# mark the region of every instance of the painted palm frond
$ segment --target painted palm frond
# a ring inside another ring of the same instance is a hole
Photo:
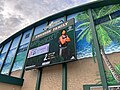
[[[117,5],[110,6],[110,8],[106,13],[105,15],[109,14],[116,11],[120,9],[120,5],[119,4]]]
[[[89,30],[86,36],[86,41],[89,43],[91,43],[92,39],[92,32],[90,28],[89,29]]]
[[[85,26],[89,26],[90,22],[86,22],[81,24],[77,27],[77,29],[87,27]]]
[[[96,18],[100,18],[101,17],[109,14],[114,12],[118,10],[120,10],[120,5],[118,4],[116,5],[109,6],[105,6],[103,7],[98,9],[92,10],[94,14],[93,14],[95,18],[96,20]]]
[[[111,72],[110,71],[109,69],[108,71],[106,71],[107,78],[108,84],[116,84],[116,81],[113,76]],[[117,73],[120,74],[120,64],[115,64],[115,67],[114,67]]]
[[[75,18],[78,22],[82,22],[89,21],[89,14],[88,16],[87,12],[83,11],[85,12],[78,13],[75,17]]]
[[[97,18],[99,18],[106,15],[108,13],[105,11],[109,11],[110,7],[107,7],[105,6],[103,7],[99,10]]]
[[[111,44],[112,41],[105,29],[104,29],[102,25],[98,25],[96,28],[98,34],[98,38],[101,45],[105,47]]]
[[[89,27],[85,27],[87,28],[83,30],[78,34],[77,38],[77,42],[83,39],[87,34],[90,28]]]
[[[120,64],[115,64],[115,70],[118,71],[116,72],[120,74]]]
[[[120,43],[120,29],[118,27],[114,27],[113,25],[109,26],[105,26],[104,28],[107,32],[109,36],[112,40],[113,41],[119,43]]]
[[[111,72],[109,71],[111,70],[107,70],[106,72],[107,82],[109,84],[116,84],[116,81],[113,76]],[[114,67],[117,73],[118,72],[120,75],[120,64],[115,64],[115,67]],[[102,83],[100,79],[99,78],[96,79],[97,81],[96,85],[97,84],[101,84]]]
[[[100,12],[98,10],[96,11],[92,9],[92,12],[94,13],[92,13],[94,17],[95,20],[98,16],[97,11]]]
[[[77,36],[77,42],[81,40],[85,37],[87,36],[89,39],[88,35],[89,37],[90,33],[90,31],[89,33],[90,29],[89,25],[90,27],[89,14],[88,16],[87,12],[81,12],[83,13],[78,13],[80,14],[76,15],[76,19],[77,21],[82,22],[82,23],[78,25],[77,29],[81,29],[81,31]],[[88,39],[88,41],[89,41],[89,40]]]

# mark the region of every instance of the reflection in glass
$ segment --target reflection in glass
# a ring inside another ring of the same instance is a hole
[[[20,47],[17,54],[14,65],[12,71],[18,70],[23,68],[22,67],[22,66],[26,56],[27,46],[28,48],[28,44],[28,43],[21,46]]]
[[[1,53],[3,53],[7,52],[9,48],[10,42],[6,44],[3,49]]]
[[[17,37],[13,40],[11,47],[10,46],[10,50],[11,50],[15,48],[17,48],[18,45],[20,40],[20,36],[19,36]]]
[[[22,42],[21,40],[20,46],[17,53],[14,64],[12,70],[13,71],[21,69],[26,56],[26,52],[28,47],[28,45],[30,41],[30,39],[32,35],[32,30],[28,30],[30,31],[25,32],[22,38]]]
[[[58,25],[63,23],[64,21],[64,17],[60,17],[62,18],[58,18],[54,20],[50,21],[49,20],[49,24],[50,28],[52,28]]]
[[[4,53],[0,54],[0,68],[1,68],[3,61],[5,57],[5,54],[7,53]]]
[[[10,50],[5,61],[3,68],[1,73],[3,74],[8,73],[8,72],[10,68],[11,62],[12,62],[16,51],[16,46],[17,48],[20,38],[20,36],[18,36],[18,37],[14,39],[10,48]]]
[[[35,28],[34,36],[35,35],[36,35],[44,31],[45,27],[46,27],[46,23],[44,24],[43,24]]]
[[[3,49],[1,53],[0,54],[0,69],[3,63],[3,61],[5,57],[6,53],[8,50],[10,43],[10,42],[6,44]]]
[[[22,38],[22,40],[20,44],[20,46],[25,44],[28,43],[29,43],[30,39],[30,38],[32,34],[32,32],[31,34],[32,30],[28,30],[30,31],[25,32]],[[27,38],[26,39],[26,37],[27,37]]]
[[[1,73],[4,74],[8,73],[9,69],[10,69],[11,61],[13,60],[15,52],[16,52],[16,48],[11,50],[10,50],[4,64],[4,66]]]

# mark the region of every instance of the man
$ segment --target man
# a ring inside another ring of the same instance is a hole
[[[67,46],[70,41],[71,41],[67,34],[66,33],[65,29],[64,31],[63,29],[62,34],[59,38],[59,48],[60,46],[59,52],[59,56],[61,56],[65,59],[68,59],[68,51]]]

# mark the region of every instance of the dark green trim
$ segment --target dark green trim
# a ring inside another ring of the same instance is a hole
[[[23,85],[24,79],[22,79],[10,76],[6,75],[4,75],[0,74],[0,81],[1,83],[5,83],[15,85],[22,86]]]
[[[11,40],[10,43],[9,47],[5,55],[2,65],[0,69],[0,73],[1,73],[6,59],[10,49],[12,44],[13,40]]]
[[[9,75],[11,75],[11,72],[16,58],[18,50],[19,50],[19,48],[23,35],[23,33],[20,37],[20,39],[18,45],[16,49],[17,49],[14,56],[12,61],[10,67],[8,74]]]
[[[63,63],[62,66],[62,90],[67,90],[67,63]],[[67,21],[67,16],[64,16],[64,21]]]
[[[103,86],[101,84],[95,85],[97,84],[91,84],[89,85],[83,85],[83,90],[91,90],[90,87]]]
[[[28,45],[26,56],[26,57],[23,64],[20,76],[20,78],[23,78],[25,70],[26,61],[29,50],[30,45],[32,38],[34,34],[35,28],[33,28],[32,31],[32,33],[29,44]]]
[[[38,70],[37,81],[36,82],[36,86],[35,90],[40,90],[40,87],[42,75],[42,68]]]
[[[88,11],[90,19],[90,26],[92,30],[92,35],[95,47],[96,55],[96,57],[98,61],[98,66],[99,70],[102,83],[103,87],[104,90],[108,90],[107,79],[105,73],[104,65],[103,64],[102,57],[100,51],[100,47],[97,34],[94,24],[93,20],[94,22],[91,9],[88,10]]]
[[[66,15],[68,15],[82,11],[88,10],[90,8],[96,8],[108,5],[111,5],[120,3],[120,0],[108,0],[110,1],[106,0],[100,0],[92,2],[85,4],[81,5],[67,10],[65,10],[56,14],[52,15],[37,22],[32,24],[32,25],[29,26],[21,30],[7,39],[0,44],[0,46],[4,45],[12,39],[20,35],[20,34],[32,29],[33,28],[38,26],[49,21],[51,21],[58,18],[63,17]]]
[[[120,85],[120,83],[118,84],[108,84],[108,86],[111,86]]]
[[[64,21],[67,21],[67,16],[64,16]]]
[[[83,90],[90,90],[90,86],[87,85],[83,85]]]
[[[95,45],[95,44],[93,40],[92,41],[92,54],[94,63],[96,63],[95,54],[95,49],[94,51],[95,47],[94,49]]]
[[[88,85],[83,85],[83,90],[90,90],[90,87],[102,86],[102,84],[90,84]],[[107,86],[113,86],[120,85],[120,84],[110,84]]]
[[[4,47],[4,46],[2,46],[0,51],[0,55],[2,51]]]
[[[62,90],[67,90],[67,63],[63,63],[62,66]]]

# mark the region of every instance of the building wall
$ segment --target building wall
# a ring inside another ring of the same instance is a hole
[[[83,90],[83,85],[88,84],[95,84],[99,81],[101,81],[97,78],[99,78],[99,73],[97,63],[94,63],[93,59],[92,58],[88,58],[86,59],[80,60],[73,62],[71,62],[67,64],[68,66],[68,76],[67,80],[68,78],[67,84],[68,90]],[[43,69],[41,84],[40,90],[62,90],[62,65],[54,65],[56,66],[52,66],[44,68]],[[4,84],[5,83],[0,83],[0,90],[35,90],[37,75],[38,71],[36,70],[28,70],[30,71],[26,71],[24,77],[24,82],[22,87],[14,85]],[[120,53],[113,53],[115,54],[108,55],[108,56],[110,60],[110,62],[115,63],[120,63],[119,57],[120,59]],[[19,75],[17,74],[21,71],[15,71],[17,72],[13,72],[12,75]],[[94,90],[101,90],[100,88],[98,89],[94,88],[96,89],[91,89]]]
[[[0,83],[0,90],[21,90],[21,87],[19,86],[6,84],[4,83]]]

